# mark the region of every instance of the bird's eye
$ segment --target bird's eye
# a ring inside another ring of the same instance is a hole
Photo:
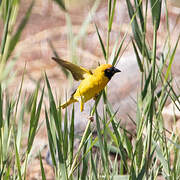
[[[106,72],[109,73],[111,71],[108,69],[106,69]]]

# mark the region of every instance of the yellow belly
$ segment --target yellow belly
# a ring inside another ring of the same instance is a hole
[[[104,88],[107,84],[109,80],[107,77],[103,76],[96,77],[92,76],[90,76],[88,77],[81,82],[73,97],[78,100],[79,100],[80,97],[81,99],[81,101],[85,102],[96,96],[100,91],[104,89]]]

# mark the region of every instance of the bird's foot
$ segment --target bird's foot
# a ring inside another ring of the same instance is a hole
[[[88,118],[92,123],[94,121],[94,117],[93,116],[89,116]]]
[[[96,101],[99,95],[100,94],[96,94],[93,98],[94,101]]]

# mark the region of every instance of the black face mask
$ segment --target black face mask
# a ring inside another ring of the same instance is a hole
[[[114,67],[113,67],[106,69],[104,72],[106,77],[108,77],[109,81],[115,73],[122,72],[120,70]]]

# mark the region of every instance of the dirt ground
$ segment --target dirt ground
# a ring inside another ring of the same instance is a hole
[[[75,60],[78,60],[81,65],[88,68],[92,68],[103,62],[103,55],[94,24],[96,22],[104,42],[106,42],[107,26],[107,3],[101,2],[95,13],[90,12],[91,21],[87,26],[85,33],[79,34],[81,31],[82,24],[87,16],[93,4],[93,1],[86,1],[79,3],[75,0],[70,4],[66,3],[69,14],[68,16],[54,3],[50,0],[37,0],[33,9],[33,12],[28,23],[16,48],[14,54],[21,53],[16,64],[17,75],[16,79],[12,83],[12,89],[17,87],[17,82],[20,82],[22,73],[25,66],[27,70],[23,87],[23,91],[32,92],[36,86],[37,79],[43,79],[43,73],[46,72],[52,87],[57,97],[64,95],[65,90],[69,90],[72,87],[59,67],[51,59],[53,53],[48,42],[50,40],[61,58],[68,59],[75,56]],[[123,87],[118,87],[121,94],[120,98],[125,100],[121,103],[123,111],[128,111],[125,104],[130,103],[126,97],[130,94],[134,94],[133,90],[137,90],[137,85],[138,81],[126,75],[131,73],[134,71],[133,60],[135,56],[131,56],[134,54],[132,46],[130,42],[131,30],[129,23],[129,18],[125,1],[118,1],[111,35],[110,50],[112,51],[114,43],[119,35],[122,40],[124,33],[128,33],[123,49],[126,50],[121,52],[120,59],[124,59],[125,62],[122,66],[122,74],[123,80],[119,80],[124,83]],[[28,172],[27,179],[32,180],[41,179],[41,174],[39,161],[37,157],[37,149],[42,151],[43,162],[46,174],[48,180],[54,179],[53,172],[50,166],[46,163],[45,159],[48,148],[48,144],[44,116],[43,111],[42,113],[41,119],[42,125],[35,140],[34,149],[33,160],[28,167]],[[178,8],[170,5],[169,9],[170,31],[172,32],[171,41],[175,43],[180,27],[180,23],[176,24],[176,19],[180,12]],[[166,25],[165,18],[165,11],[163,7],[162,12],[162,19],[159,32],[158,30],[158,52],[162,51],[161,43],[165,40],[167,34],[163,31]],[[20,9],[20,13],[18,19],[18,23],[29,6],[30,1],[24,0]],[[152,27],[151,20],[149,17],[148,39],[150,44],[152,44]],[[180,73],[179,69],[180,63],[176,64],[176,61],[173,70],[178,82]],[[70,44],[71,33],[78,39],[75,42],[77,46]],[[69,32],[67,23],[70,18],[72,25],[72,32]],[[112,104],[120,103],[116,99],[112,97]],[[176,58],[180,57],[180,47],[178,47]],[[122,118],[125,118],[126,112]],[[71,53],[73,48],[74,54]]]

